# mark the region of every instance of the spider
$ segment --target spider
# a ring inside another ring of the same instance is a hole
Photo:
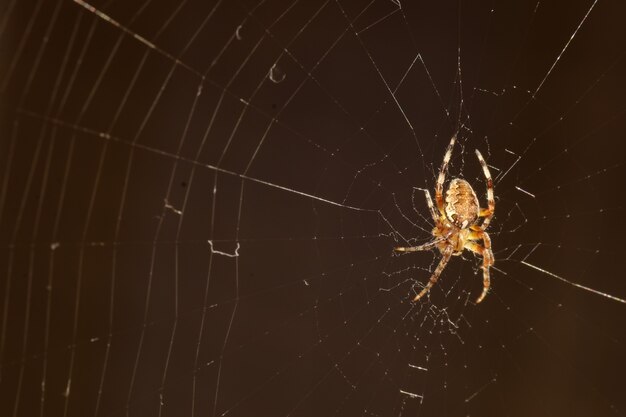
[[[486,296],[490,287],[490,274],[489,269],[494,263],[494,257],[491,248],[491,240],[486,231],[495,212],[494,188],[492,179],[487,165],[479,150],[475,151],[487,182],[487,191],[488,209],[480,208],[478,199],[474,190],[466,180],[459,178],[453,178],[446,191],[444,204],[443,188],[447,169],[452,153],[456,139],[456,134],[454,134],[447,148],[438,177],[435,189],[435,198],[439,213],[436,212],[429,191],[424,189],[426,200],[435,225],[432,231],[433,240],[423,245],[408,247],[397,247],[393,250],[400,252],[411,252],[429,250],[436,246],[442,254],[442,258],[424,288],[413,300],[414,303],[424,296],[436,282],[453,254],[459,256],[467,249],[483,257],[483,290],[475,303],[480,303]],[[483,218],[482,225],[479,218]],[[477,242],[482,241],[482,245]]]

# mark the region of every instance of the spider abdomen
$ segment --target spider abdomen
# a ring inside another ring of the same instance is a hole
[[[479,204],[478,199],[473,189],[469,183],[462,179],[455,178],[451,181],[446,193],[445,201],[446,203],[445,209],[446,217],[456,226],[462,229],[466,228],[475,223],[479,216]]]

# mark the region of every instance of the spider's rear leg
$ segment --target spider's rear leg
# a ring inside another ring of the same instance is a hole
[[[490,267],[493,265],[494,261],[493,255],[489,245],[489,247],[484,247],[477,243],[472,241],[465,242],[465,247],[475,253],[479,254],[483,259],[483,290],[481,294],[476,301],[477,304],[483,301],[487,294],[490,288]],[[481,236],[484,239],[485,243],[490,245],[490,240],[486,233]]]
[[[419,294],[413,299],[413,303],[417,301],[424,296],[437,281],[443,270],[447,264],[451,257],[453,252],[453,246],[448,246],[443,253],[443,256],[434,272],[430,277],[429,281]]]

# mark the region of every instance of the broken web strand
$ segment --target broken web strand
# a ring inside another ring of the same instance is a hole
[[[250,164],[247,166],[250,167]],[[260,146],[260,145],[259,144],[259,146]],[[256,152],[255,153],[256,155]],[[241,203],[240,202],[240,204],[241,204]],[[241,206],[240,205],[240,207],[241,207]]]
[[[65,409],[67,413],[67,398],[69,397],[71,380],[71,365],[70,367],[70,377],[68,380],[67,388],[65,398],[66,396],[66,407]],[[107,353],[105,356],[105,365],[103,371],[103,375],[102,380],[104,380],[104,373],[106,370],[106,363],[107,363],[106,359],[108,356],[108,348],[110,345],[110,339],[111,335],[109,335],[109,342],[107,345]],[[45,397],[45,377],[44,379],[44,384],[42,384],[42,413],[43,411],[43,404]],[[59,201],[60,206],[58,207],[62,207],[63,198],[62,197]],[[66,176],[67,178],[67,173],[71,164],[68,163],[66,172]],[[56,224],[58,224],[58,216],[60,213],[60,208],[57,212],[57,219]],[[53,246],[53,250],[60,245],[56,244],[55,244],[51,246]],[[79,299],[77,299],[76,303],[77,309],[79,304]],[[72,350],[74,350],[76,345],[74,342],[72,346]],[[89,38],[87,38],[87,43],[86,41],[85,46],[89,44]],[[93,33],[93,28],[95,25],[95,21],[93,26],[92,24],[92,29],[90,33]],[[114,255],[113,262],[113,267],[115,264],[115,257]],[[16,408],[19,402],[19,395],[18,397],[18,402],[16,402]],[[44,362],[44,376],[45,374],[45,364]],[[52,265],[53,260],[51,257],[51,267]],[[86,48],[83,48],[83,54],[84,52]],[[87,220],[86,225],[90,223]],[[79,290],[78,293],[77,298],[80,294]],[[166,208],[172,208],[167,206],[166,204]],[[82,108],[86,108],[87,106],[86,105]],[[101,172],[99,168],[98,173]],[[113,299],[111,299],[111,304],[113,301]],[[100,76],[105,72],[103,71]],[[97,404],[96,406],[96,412],[97,410]],[[48,334],[47,331],[46,329],[46,334]],[[98,403],[99,401],[99,396],[98,398]],[[69,89],[66,91],[70,91]],[[66,181],[64,181],[65,185]],[[93,198],[92,196],[92,200],[93,202]],[[81,258],[82,260],[82,256],[81,254]],[[48,300],[48,304],[49,306],[49,302]],[[49,312],[49,308],[48,306],[48,310]],[[49,318],[49,314],[48,312],[48,316]],[[97,189],[97,187],[94,188]],[[80,16],[79,19],[80,21]],[[69,53],[69,48],[68,51]],[[103,154],[104,156],[104,151]],[[71,152],[70,155],[71,157]],[[97,185],[97,180],[96,183]],[[119,222],[118,225],[119,227]],[[47,340],[47,335],[46,338]],[[72,357],[73,359],[73,354]]]
[[[241,206],[241,199],[240,201],[240,208]],[[242,192],[242,196],[243,196],[243,190]],[[227,256],[231,256],[233,255],[229,255]],[[216,253],[215,250],[214,253]],[[242,198],[244,197],[240,197]],[[234,314],[233,315],[234,317]]]
[[[182,220],[184,207],[181,211],[173,207],[168,201],[173,184],[176,170],[180,160],[176,159],[173,165],[162,210],[159,216],[152,244],[151,259],[144,306],[144,323],[147,322],[150,306],[152,279],[155,267],[157,243],[164,220],[167,212],[176,213]],[[176,246],[175,256],[174,283],[175,292],[174,299],[175,318],[173,323],[169,346],[164,368],[162,380],[164,381],[167,375],[170,356],[178,322],[178,246]],[[160,99],[161,93],[168,84],[176,68],[174,63],[165,79],[162,90],[156,96],[133,140],[133,144],[137,143],[143,129]],[[134,153],[132,149],[127,162],[124,186],[116,230],[116,238],[120,229],[120,220],[124,209],[130,174],[133,164]],[[136,375],[141,356],[146,327],[144,326],[141,332],[128,394],[129,404],[133,393]],[[109,351],[112,341],[112,336],[110,333],[103,367],[99,393],[96,408],[97,413],[105,377],[106,367],[108,363]],[[178,146],[177,154],[179,154],[185,138],[185,133],[197,102],[198,94],[192,103],[189,117]],[[141,70],[150,50],[148,49],[144,54],[141,64],[131,82],[130,92]],[[101,156],[98,173],[102,172],[102,165],[109,142],[106,140]],[[109,58],[109,63],[114,56],[123,38],[122,32]],[[93,202],[98,188],[100,175],[96,175],[92,198]],[[123,107],[121,106],[110,125],[109,133],[115,125]],[[158,39],[159,35],[165,28],[168,22],[166,22],[155,35],[155,39]],[[80,4],[105,20],[96,10],[90,10],[86,4]],[[141,7],[132,18],[130,23],[141,14]],[[101,72],[100,78],[106,73],[107,67],[106,65]],[[195,34],[181,53],[182,54],[194,39]],[[113,255],[113,267],[115,267],[116,251]],[[113,307],[113,289],[111,295],[111,311]],[[88,215],[85,230],[86,235],[89,219]],[[122,103],[124,104],[128,96],[128,92]],[[108,325],[112,326],[112,316]],[[164,404],[161,396],[160,405]],[[115,275],[115,269],[113,269],[113,278]],[[205,21],[211,17],[210,13]],[[177,235],[180,231],[180,222]],[[71,379],[71,370],[68,384]],[[94,19],[94,23],[99,19]],[[77,121],[78,126],[81,121]]]
[[[318,384],[321,384],[328,374],[326,374],[326,376],[321,380],[320,380],[316,386],[316,387],[320,385]],[[312,393],[315,388],[305,395],[308,397],[308,395]],[[336,412],[337,413],[339,413],[340,408],[338,408]],[[378,321],[379,321],[383,318],[381,316]],[[335,368],[337,368],[337,365],[335,365]],[[357,388],[354,386],[353,384],[353,388]],[[297,408],[299,404],[295,407]],[[373,328],[369,330],[371,331]],[[304,401],[304,400],[305,399],[301,400]],[[346,355],[347,356],[350,354]],[[338,361],[337,363],[339,363]],[[373,365],[373,362],[372,363]],[[371,367],[371,364],[370,365]],[[369,369],[369,366],[368,367]]]
[[[167,208],[167,207],[166,206],[166,208]]]
[[[168,202],[166,205],[165,203],[165,208],[168,209],[172,209],[172,207]],[[178,211],[182,211],[180,210],[175,209],[171,210],[174,211],[176,213]],[[138,363],[139,359],[138,358],[136,363]],[[180,214],[179,212],[178,214]],[[132,384],[131,385],[132,387]],[[131,392],[132,394],[132,391]]]
[[[241,208],[242,200],[240,200],[240,205],[239,203],[240,210]],[[233,316],[234,318],[234,313],[233,311],[233,315],[231,318],[231,326],[232,324],[232,318]],[[248,168],[249,168],[252,161],[250,161],[249,165],[248,163]],[[242,192],[241,198],[243,198],[243,191]],[[225,347],[226,343],[226,341],[224,345]],[[217,396],[216,394],[216,398],[217,400]],[[259,146],[260,148],[260,143]],[[256,151],[255,154],[256,156]],[[219,382],[218,385],[219,387]],[[243,187],[243,185],[241,186]],[[243,188],[241,189],[243,190]],[[258,148],[257,149],[258,151]],[[230,329],[230,326],[229,327]]]
[[[179,218],[177,233],[177,238],[179,235],[184,211],[184,207],[180,210],[176,209],[168,203],[168,197],[166,197],[162,211],[159,217],[158,225],[155,231],[147,291],[145,300],[144,319],[144,323],[147,319],[150,305],[150,289],[152,285],[152,278],[155,261],[157,242],[159,235],[165,216],[168,211],[178,214]],[[175,257],[175,265],[174,280],[176,292],[175,297],[175,305],[176,317],[173,323],[168,352],[163,372],[162,381],[166,379],[168,370],[169,358],[171,353],[176,331],[178,320],[178,297],[177,293],[178,283],[178,246],[176,246]],[[128,394],[127,407],[131,404],[135,379],[141,356],[145,330],[145,326],[142,330],[132,375]],[[184,130],[180,141],[179,142],[177,154],[179,154],[185,138],[187,129],[195,108],[201,89],[201,84],[195,97],[187,120],[187,125]],[[131,150],[126,172],[126,177],[122,200],[120,207],[120,214],[117,219],[122,218],[121,214],[124,207],[123,201],[125,200],[126,191],[133,160],[133,151]],[[137,142],[142,129],[159,99],[160,95],[156,95],[152,105],[133,141],[133,144]],[[168,187],[167,196],[169,196],[176,172],[177,166],[179,159],[174,159],[174,164],[170,176]],[[210,13],[186,45],[189,46],[195,37],[210,18],[213,13]],[[163,85],[162,91],[167,84],[176,67],[178,59],[176,59]],[[107,362],[105,358],[105,365],[101,385],[104,381],[104,374]],[[160,410],[164,403],[161,393]],[[143,63],[150,50],[149,49],[145,52]],[[119,230],[119,220],[116,229],[116,237]],[[100,17],[96,10],[90,10]],[[140,74],[141,66],[135,74]],[[108,359],[108,348],[106,357]],[[181,53],[181,56],[184,52],[185,48]],[[164,25],[161,30],[165,29]],[[158,38],[159,31],[156,36]]]

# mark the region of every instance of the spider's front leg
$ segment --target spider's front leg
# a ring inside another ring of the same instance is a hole
[[[456,140],[458,132],[455,132],[451,139],[446,151],[438,176],[435,189],[435,200],[439,211],[441,216],[445,217],[444,201],[443,188],[445,182],[445,178],[448,165],[451,158],[452,153]]]
[[[435,209],[431,196],[428,190],[423,188],[414,187],[414,191],[417,190],[421,190],[424,192],[427,204],[432,218],[436,225],[439,221],[439,217],[436,212]]]
[[[480,209],[480,217],[484,217],[483,224],[480,226],[481,230],[485,230],[488,227],[495,212],[495,206],[494,187],[492,178],[487,164],[479,150],[475,150],[478,159],[483,171],[487,184],[487,193],[488,209]]]

